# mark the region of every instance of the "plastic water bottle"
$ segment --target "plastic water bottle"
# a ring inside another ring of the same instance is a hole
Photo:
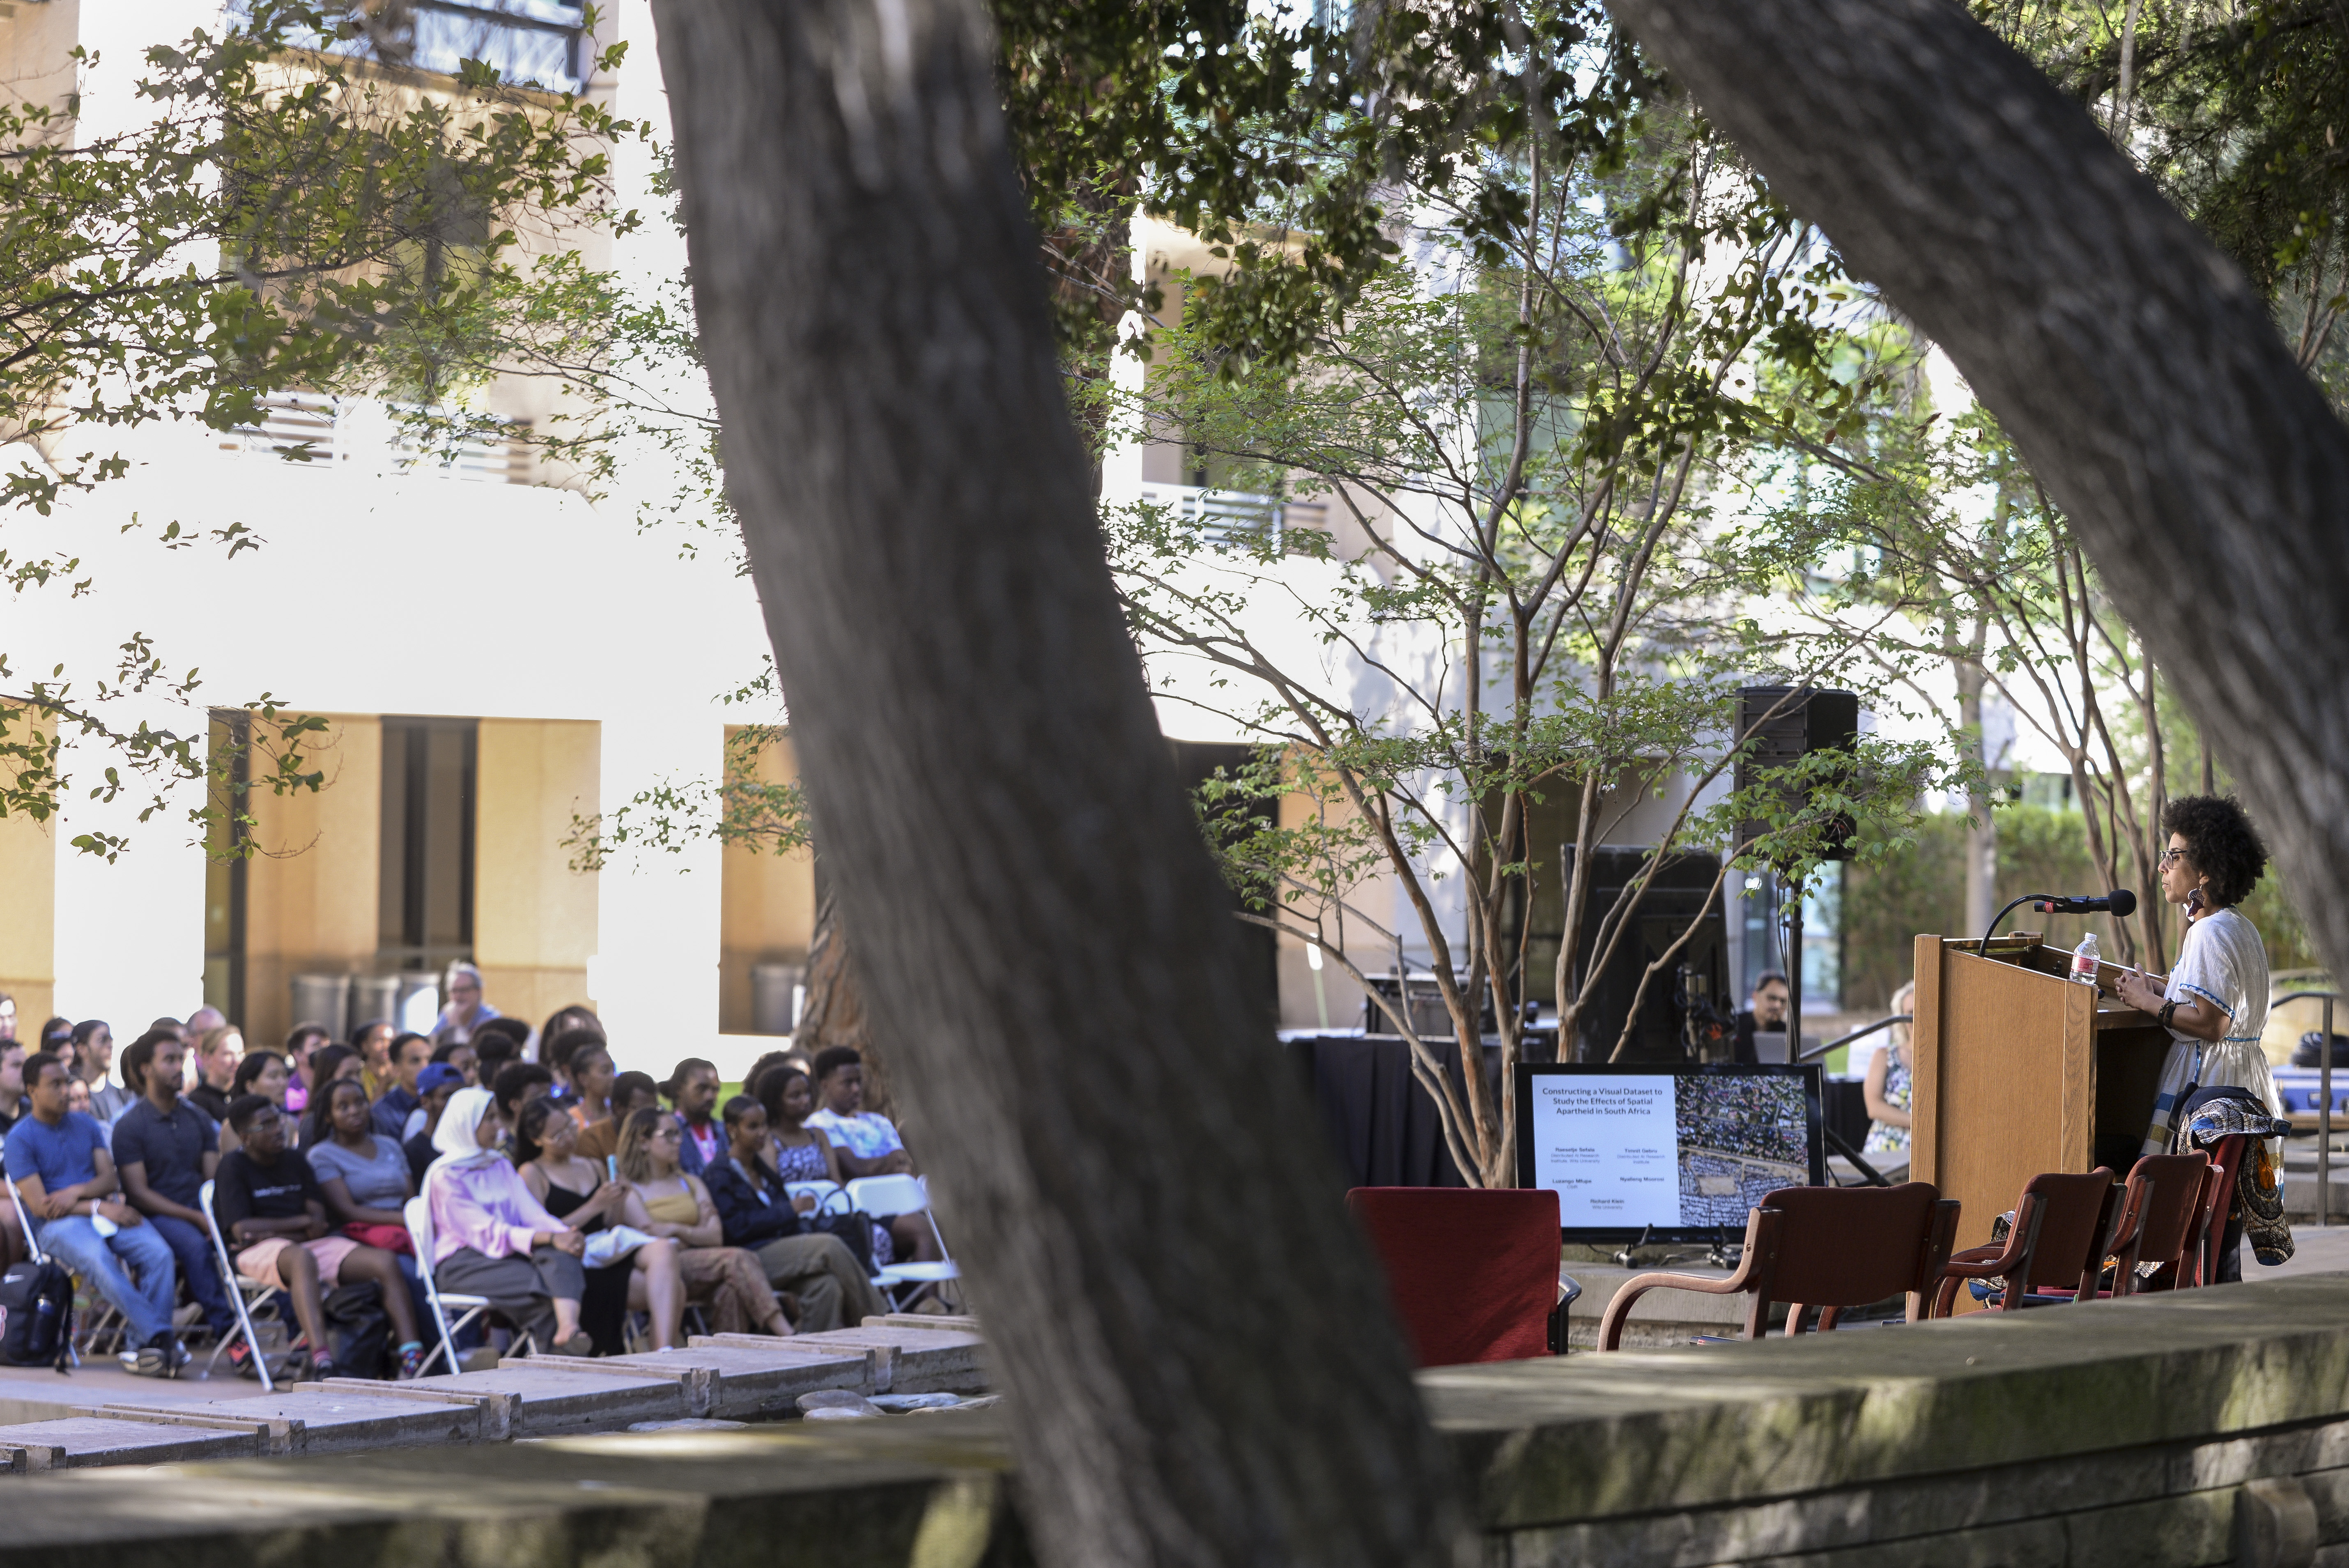
[[[2086,983],[2093,987],[2097,983],[2100,955],[2097,936],[2091,930],[2075,950],[2071,962],[2069,978],[2074,981]]]

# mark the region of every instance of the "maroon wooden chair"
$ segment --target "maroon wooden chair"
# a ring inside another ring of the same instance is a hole
[[[2119,1219],[2108,1249],[2118,1263],[2114,1287],[2106,1295],[2120,1296],[2173,1288],[2190,1248],[2201,1239],[2200,1224],[2209,1212],[2208,1179],[2211,1163],[2208,1155],[2199,1151],[2187,1154],[2143,1157],[2132,1168]],[[2145,1263],[2161,1266],[2140,1274]]]
[[[1348,1191],[1347,1205],[1381,1260],[1393,1305],[1422,1367],[1542,1356],[1551,1352],[1550,1318],[1559,1296],[1559,1205],[1550,1189],[1483,1189],[1421,1188],[1360,1188]]]
[[[1807,1308],[1821,1307],[1819,1329],[1833,1330],[1842,1311],[1906,1293],[1909,1322],[1920,1319],[1953,1244],[1960,1205],[1941,1199],[1930,1183],[1913,1182],[1889,1188],[1791,1188],[1773,1191],[1750,1214],[1745,1247],[1738,1269],[1727,1278],[1655,1272],[1637,1274],[1618,1291],[1601,1320],[1599,1349],[1618,1351],[1631,1306],[1644,1293],[1659,1287],[1748,1297],[1743,1337],[1758,1340],[1766,1334],[1772,1303],[1786,1303],[1786,1333],[1802,1334]]]
[[[2204,1183],[2195,1243],[2190,1246],[2191,1284],[2207,1285],[2218,1282],[2226,1231],[2230,1220],[2240,1171],[2251,1153],[2251,1137],[2238,1133],[2222,1138],[2206,1150],[2210,1163]],[[2181,1268],[2181,1276],[2190,1272]]]
[[[2045,1173],[2027,1182],[2014,1211],[2015,1219],[2004,1242],[1959,1251],[1944,1265],[1932,1314],[1938,1317],[1951,1316],[1958,1290],[1969,1279],[2003,1278],[2007,1282],[1995,1310],[2020,1311],[2036,1296],[2042,1303],[2076,1298],[2082,1291],[2094,1294],[2101,1270],[2117,1185],[2114,1172],[2102,1167],[2085,1175]]]

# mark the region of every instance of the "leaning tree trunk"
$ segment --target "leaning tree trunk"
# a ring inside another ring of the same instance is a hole
[[[999,125],[983,16],[976,0],[656,0],[702,337],[727,439],[727,467],[867,1003],[930,1134],[922,1153],[1006,1379],[1027,1520],[1046,1563],[1067,1568],[1152,1563],[1382,1565],[1447,1560],[1458,1513],[1373,1262],[1342,1214],[1340,1180],[1302,1092],[1279,1062],[1225,894],[1180,794],[1112,585],[1050,347],[1041,272]]]
[[[864,1065],[864,1109],[896,1119],[905,1134],[904,1116],[893,1096],[887,1053],[877,1045],[856,973],[851,963],[850,943],[839,919],[836,898],[828,892],[820,902],[806,960],[802,1005],[792,1033],[792,1048],[812,1059],[817,1052],[839,1045],[857,1050]]]
[[[2335,972],[2349,972],[2349,435],[2301,370],[2250,285],[2042,74],[1946,0],[1613,0],[1612,9],[1685,84],[1779,194],[1825,230],[1852,265],[1944,348],[2073,521],[2116,602],[2203,728],[2224,749]]]

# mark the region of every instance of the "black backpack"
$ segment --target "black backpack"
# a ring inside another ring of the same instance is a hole
[[[322,1303],[337,1376],[380,1380],[395,1373],[390,1322],[382,1305],[381,1288],[373,1281],[357,1281],[343,1284],[325,1295]],[[310,1376],[305,1366],[300,1376]]]
[[[68,1272],[55,1262],[26,1262],[9,1266],[0,1280],[0,1360],[13,1366],[50,1366],[61,1373],[68,1368],[75,1299]]]

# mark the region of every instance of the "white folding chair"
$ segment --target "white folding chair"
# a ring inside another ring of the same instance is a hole
[[[246,1343],[264,1392],[274,1392],[274,1384],[265,1352],[254,1328],[250,1306],[274,1293],[275,1289],[240,1274],[216,1218],[214,1208],[215,1182],[207,1179],[199,1189],[199,1201],[218,1266],[226,1283],[239,1327],[215,1345],[206,1365],[207,1378],[222,1356],[241,1338]]]
[[[843,1214],[854,1211],[841,1184],[825,1179],[785,1183],[786,1194],[794,1200],[802,1196],[813,1196],[817,1200],[816,1212],[820,1214]]]
[[[936,1238],[942,1262],[891,1263],[875,1270],[873,1282],[886,1294],[904,1287],[913,1287],[901,1298],[891,1296],[901,1308],[947,1282],[959,1281],[959,1271],[945,1243],[930,1206],[926,1185],[916,1177],[901,1174],[855,1179],[847,1183],[845,1190],[851,1210],[880,1219],[906,1214],[922,1214]]]
[[[404,1208],[405,1223],[416,1251],[417,1266],[424,1286],[439,1344],[429,1350],[418,1374],[424,1376],[435,1360],[443,1360],[449,1374],[460,1371],[453,1345],[453,1334],[486,1316],[492,1305],[489,1297],[458,1293],[443,1293],[437,1285],[432,1261],[434,1233],[428,1199],[420,1196],[409,1199]],[[461,1314],[453,1324],[448,1320],[447,1310],[453,1307]]]

